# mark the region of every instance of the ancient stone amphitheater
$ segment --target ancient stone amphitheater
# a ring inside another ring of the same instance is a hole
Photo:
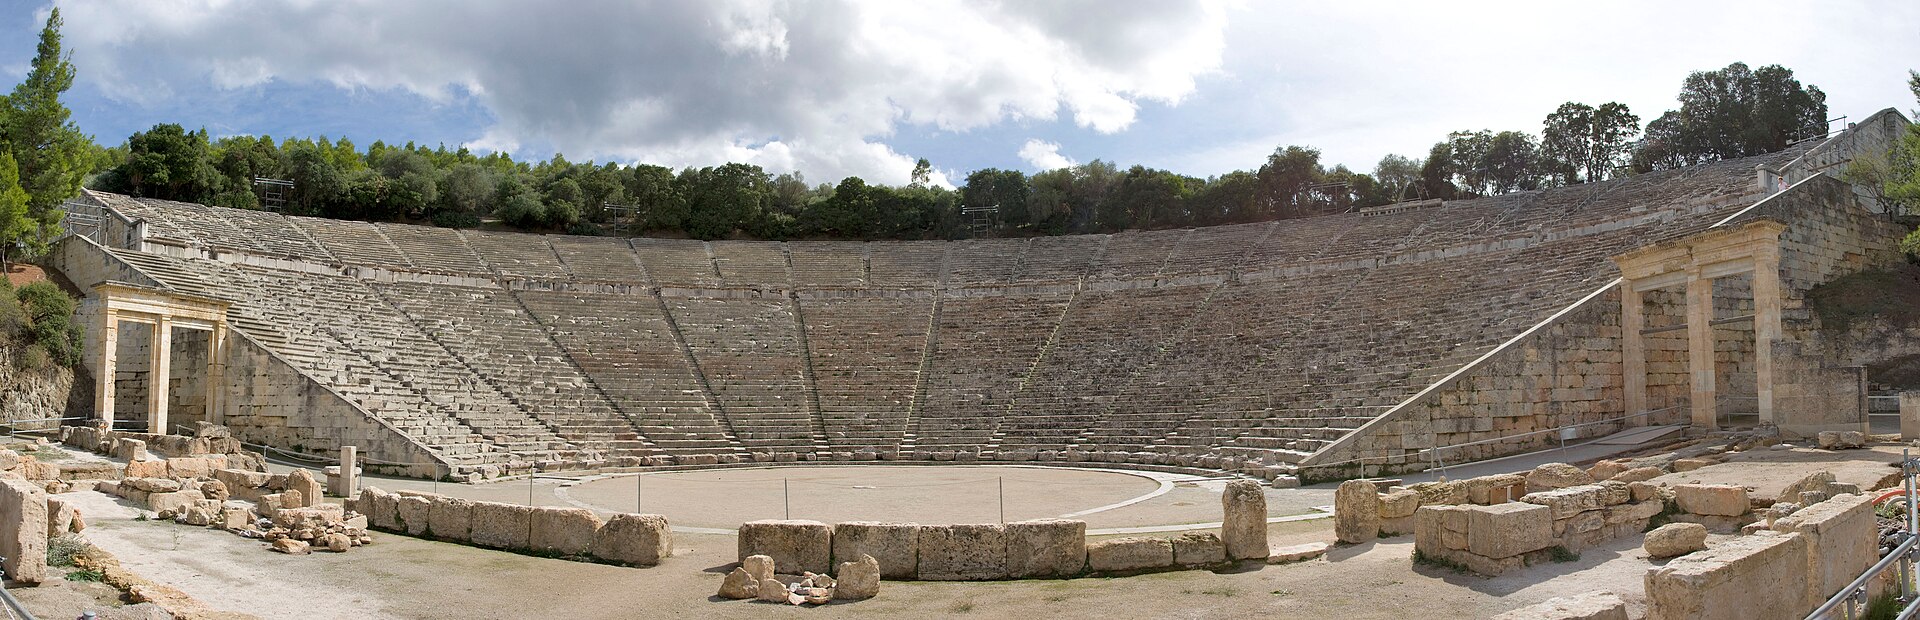
[[[1619,418],[1629,412],[1623,390],[1618,255],[1707,232],[1786,186],[1854,222],[1860,209],[1841,183],[1809,172],[1833,140],[1780,153],[1573,187],[1471,200],[1398,204],[1360,212],[1246,225],[1094,235],[943,242],[714,241],[538,235],[329,220],[88,192],[71,206],[70,229],[49,261],[81,291],[98,406],[121,427],[153,427],[212,418],[247,440],[295,453],[325,453],[346,444],[393,472],[472,479],[525,471],[788,461],[1024,461],[1223,470],[1284,481],[1309,466],[1383,471],[1530,449],[1559,438],[1529,431]],[[1646,409],[1686,401],[1685,333],[1647,337]],[[1753,307],[1751,290],[1716,280],[1716,305]],[[1632,420],[1579,428],[1581,437],[1613,432]],[[1649,296],[1647,324],[1665,308]]]

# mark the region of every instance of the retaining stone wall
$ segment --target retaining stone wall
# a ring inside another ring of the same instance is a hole
[[[392,493],[366,486],[356,498],[349,499],[347,509],[367,515],[370,529],[529,554],[572,558],[612,564],[644,567],[657,565],[663,558],[671,556],[672,542],[669,522],[661,515],[622,513],[603,521],[594,511],[580,508],[523,505],[471,500],[411,491]]]

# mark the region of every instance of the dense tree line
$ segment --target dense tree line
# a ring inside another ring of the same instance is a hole
[[[60,52],[58,11],[47,22],[29,75],[0,107],[0,249],[42,242],[60,218],[60,202],[76,194],[84,177],[91,187],[139,196],[251,209],[263,208],[261,178],[291,183],[273,205],[288,213],[358,220],[426,222],[449,227],[475,227],[487,222],[516,229],[594,234],[681,235],[695,237],[902,239],[959,238],[974,235],[1043,235],[1241,223],[1318,215],[1411,199],[1473,197],[1598,181],[1640,172],[1768,152],[1826,130],[1825,96],[1817,87],[1800,85],[1790,70],[1772,64],[1754,71],[1741,63],[1688,76],[1678,97],[1680,106],[1646,125],[1622,103],[1565,103],[1544,118],[1539,135],[1523,131],[1456,131],[1432,146],[1423,160],[1388,154],[1367,172],[1323,164],[1317,148],[1293,145],[1279,147],[1256,168],[1202,178],[1136,165],[1125,169],[1104,160],[1032,174],[995,168],[973,171],[954,189],[929,184],[930,162],[919,161],[907,186],[885,186],[850,177],[833,184],[811,184],[798,173],[775,174],[740,162],[675,170],[655,165],[573,162],[560,155],[538,162],[517,161],[507,154],[375,141],[364,148],[345,138],[216,137],[167,122],[130,136],[122,145],[104,149],[76,130],[58,98],[73,83],[73,67]]]

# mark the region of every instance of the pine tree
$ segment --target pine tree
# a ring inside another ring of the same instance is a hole
[[[17,166],[18,186],[28,195],[27,214],[35,231],[23,239],[37,250],[46,240],[63,215],[60,204],[77,194],[91,166],[88,150],[91,140],[69,121],[70,112],[60,101],[60,95],[72,86],[75,73],[69,58],[62,55],[59,30],[62,23],[58,9],[54,9],[40,34],[37,52],[27,76],[4,101],[4,114],[0,114],[0,140]]]

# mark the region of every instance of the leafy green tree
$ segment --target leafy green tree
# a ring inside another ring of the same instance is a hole
[[[690,214],[687,199],[676,187],[676,179],[672,170],[661,166],[642,164],[629,168],[624,184],[635,209],[635,215],[632,229],[635,233],[650,230],[680,230]]]
[[[455,224],[471,220],[474,226],[478,224],[478,216],[492,211],[492,202],[497,185],[495,174],[480,165],[468,162],[455,164],[440,178],[434,217]]]
[[[75,73],[70,58],[62,53],[60,29],[62,25],[59,9],[55,7],[40,33],[37,48],[26,77],[0,104],[0,145],[10,153],[18,169],[18,186],[29,195],[28,216],[37,224],[35,234],[24,240],[38,248],[64,215],[60,204],[77,194],[93,163],[89,153],[92,138],[84,134],[69,120],[70,112],[60,100],[60,95],[71,87]]]
[[[1147,228],[1188,222],[1182,205],[1190,192],[1185,178],[1171,172],[1135,165],[1124,174],[1109,203],[1114,206],[1109,209],[1130,228]]]
[[[1259,202],[1259,180],[1255,174],[1244,171],[1234,171],[1209,180],[1190,198],[1188,207],[1194,224],[1205,225],[1224,223],[1258,221],[1262,208]]]
[[[12,154],[0,150],[0,273],[9,269],[15,245],[30,241],[37,229],[37,224],[30,214],[29,205],[32,197],[20,186],[20,176]]]
[[[1431,147],[1421,169],[1421,190],[1420,195],[1423,199],[1432,198],[1451,199],[1458,195],[1459,191],[1453,180],[1457,175],[1453,145],[1449,142],[1440,142]]]
[[[1544,120],[1540,150],[1542,173],[1558,185],[1566,185],[1604,180],[1612,175],[1626,163],[1634,138],[1639,132],[1639,119],[1623,104],[1609,102],[1597,108],[1580,103],[1566,102]]]
[[[1650,123],[1634,161],[1637,170],[1661,169],[1775,152],[1800,139],[1824,134],[1828,115],[1824,94],[1817,86],[1802,85],[1788,68],[1771,64],[1755,70],[1738,61],[1721,70],[1694,72],[1686,79],[1679,94],[1680,109],[1669,111]]]
[[[290,193],[288,209],[291,213],[301,215],[319,215],[332,210],[332,204],[339,201],[347,187],[346,177],[340,169],[332,163],[326,147],[310,141],[291,142],[286,149],[289,179],[294,185]]]
[[[189,202],[208,203],[225,187],[226,179],[213,164],[212,149],[205,130],[188,132],[176,124],[158,124],[147,131],[134,134],[128,141],[128,158],[123,164],[107,174],[103,185],[107,190],[137,196]]]
[[[1494,194],[1503,194],[1519,190],[1529,190],[1538,188],[1538,176],[1536,172],[1537,147],[1532,136],[1524,132],[1504,131],[1493,135],[1478,165],[1487,187]]]
[[[690,210],[683,229],[691,236],[702,239],[718,239],[754,221],[760,216],[770,199],[769,179],[760,167],[747,164],[729,163],[719,166],[683,171],[676,183],[685,192]]]
[[[1385,155],[1376,165],[1372,176],[1378,188],[1376,195],[1384,199],[1383,204],[1418,195],[1418,187],[1424,162],[1395,154]]]
[[[995,209],[995,223],[1000,226],[1025,227],[1034,223],[1028,212],[1028,197],[1030,193],[1027,176],[1022,171],[987,168],[970,172],[960,190],[959,202],[962,207],[970,209]]]
[[[1319,161],[1320,151],[1311,147],[1285,146],[1276,149],[1257,173],[1260,191],[1259,200],[1264,204],[1266,212],[1260,219],[1279,219],[1308,216],[1322,212],[1327,207],[1308,190],[1314,185],[1323,182],[1326,172]]]

